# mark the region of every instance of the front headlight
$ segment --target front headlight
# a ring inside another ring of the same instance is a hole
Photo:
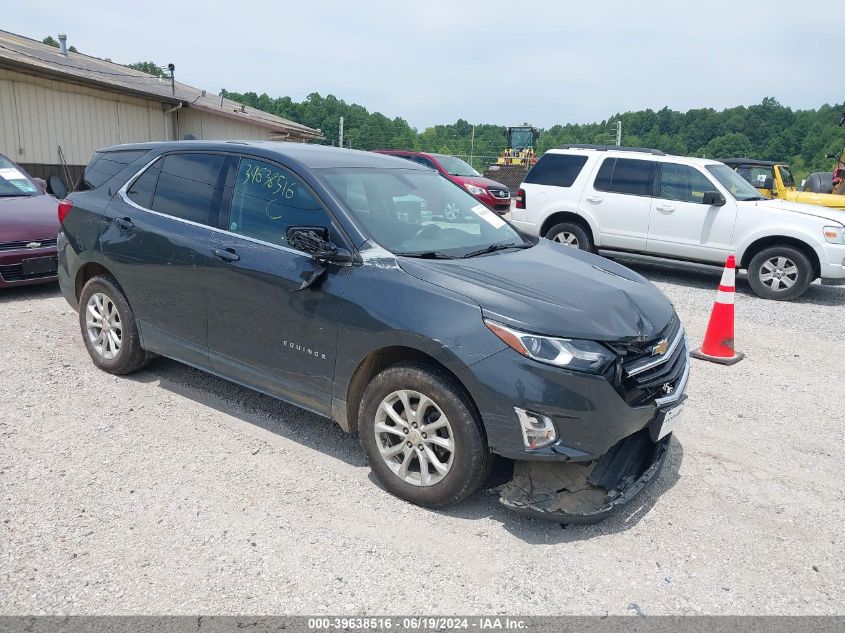
[[[841,226],[837,227],[831,226],[826,226],[823,230],[824,236],[827,242],[837,244],[845,244],[845,229]]]
[[[496,336],[515,351],[536,361],[568,369],[593,373],[602,373],[616,359],[616,355],[607,348],[595,341],[550,337],[522,332],[489,320],[484,319],[484,323]]]
[[[484,188],[474,185],[470,183],[463,183],[468,192],[474,195],[482,195],[486,193],[486,191]]]

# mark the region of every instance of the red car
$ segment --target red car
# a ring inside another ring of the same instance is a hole
[[[56,281],[57,275],[57,250],[56,245],[59,229],[57,200],[47,191],[63,197],[68,191],[58,176],[51,176],[49,187],[43,180],[31,178],[21,167],[0,154],[0,288]]]
[[[399,150],[374,150],[378,153],[387,154],[405,158],[432,168],[451,181],[462,187],[481,202],[498,213],[502,214],[510,210],[511,197],[508,187],[500,183],[483,177],[470,165],[461,159],[447,155]]]

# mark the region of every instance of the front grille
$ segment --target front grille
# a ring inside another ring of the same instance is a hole
[[[57,238],[51,238],[47,239],[22,241],[17,241],[0,243],[0,251],[19,250],[27,250],[31,247],[32,248],[41,248],[45,247],[56,246],[57,242]],[[39,246],[34,246],[34,244],[39,244]]]
[[[46,272],[26,275],[23,272],[23,264],[15,264],[13,265],[0,265],[0,277],[3,281],[10,282],[20,281],[44,278],[53,277],[57,274],[55,270]]]
[[[639,347],[630,349],[623,362],[620,382],[621,392],[627,403],[632,406],[643,406],[655,403],[661,404],[661,400],[670,399],[685,387],[689,358],[688,344],[684,329],[676,318],[671,325],[657,339]],[[662,341],[666,341],[667,349],[662,353],[655,353],[655,346]]]
[[[510,193],[508,189],[487,189],[493,197],[500,199],[510,199]]]

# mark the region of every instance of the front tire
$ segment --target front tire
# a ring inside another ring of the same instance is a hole
[[[774,246],[763,250],[753,257],[747,269],[749,282],[753,291],[762,298],[777,300],[793,300],[805,292],[815,276],[812,264],[809,259],[802,251],[790,246]]]
[[[387,368],[373,379],[366,389],[359,408],[359,430],[360,440],[374,474],[392,494],[417,505],[436,508],[460,502],[476,490],[489,474],[492,460],[480,422],[468,397],[449,375],[441,370],[419,363],[404,363]]]
[[[548,239],[564,245],[586,251],[592,251],[593,245],[587,232],[579,224],[572,222],[562,222],[551,227],[545,236]]]
[[[148,364],[150,357],[140,345],[140,335],[133,313],[122,291],[112,277],[104,275],[92,278],[85,285],[80,296],[79,319],[83,340],[92,360],[97,367],[109,373],[123,375],[135,372]]]

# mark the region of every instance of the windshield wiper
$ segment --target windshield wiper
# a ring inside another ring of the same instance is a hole
[[[512,248],[519,249],[529,248],[532,244],[524,244],[509,243],[503,244],[500,243],[496,244],[492,244],[482,249],[470,252],[464,255],[463,258],[469,258],[501,250],[512,249]]]
[[[395,255],[400,256],[412,257],[428,259],[456,259],[458,257],[437,251],[423,251],[421,252],[396,252]]]
[[[0,198],[15,197],[28,197],[32,194],[22,192],[20,193],[4,193],[0,194]]]

